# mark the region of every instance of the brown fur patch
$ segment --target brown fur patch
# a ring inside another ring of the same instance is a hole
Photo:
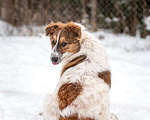
[[[78,116],[79,115],[72,115],[74,116],[67,117],[63,118],[65,117],[60,116],[59,120],[93,120],[95,119],[87,118],[83,118],[79,119]]]
[[[65,65],[62,71],[61,75],[62,77],[62,75],[65,71],[71,67],[75,66],[81,63],[82,62],[86,59],[86,55],[82,55],[80,56],[79,56],[75,58]]]
[[[59,107],[60,110],[62,110],[72,103],[78,96],[82,90],[82,87],[80,83],[64,83],[60,88],[58,92]]]
[[[110,88],[111,86],[111,75],[110,71],[106,70],[107,71],[99,72],[98,74],[99,78],[103,79],[109,86]]]
[[[70,36],[78,38],[81,38],[81,27],[79,27],[79,26],[74,24],[73,22],[70,22],[65,25],[65,29],[67,30],[70,35]]]
[[[59,120],[79,120],[77,115],[73,115],[75,116],[65,117],[65,118],[61,116],[60,116]]]
[[[77,25],[76,25],[72,22],[71,22],[64,24],[60,22],[55,23],[53,22],[48,25],[47,26],[45,30],[46,32],[47,37],[49,34],[50,36],[54,33],[56,29],[62,29],[62,31],[65,31],[69,37],[80,38],[81,38],[81,27]]]
[[[54,32],[55,30],[59,28],[59,29],[63,28],[64,24],[60,22],[56,23],[53,22],[48,25],[47,26],[45,30],[46,34],[46,36],[50,35],[51,36]]]
[[[62,54],[66,52],[75,53],[79,51],[80,50],[81,36],[81,26],[80,28],[77,24],[76,26],[73,22],[70,22],[65,24],[58,22],[60,23],[52,23],[47,26],[45,32],[46,30],[46,34],[48,37],[49,35],[51,39],[51,43],[53,42],[52,46],[53,48],[57,41],[57,36],[60,30],[61,30],[60,39],[59,43],[57,47],[58,51]],[[62,43],[67,43],[67,45],[66,46],[62,46]]]

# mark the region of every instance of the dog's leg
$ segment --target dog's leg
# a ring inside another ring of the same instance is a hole
[[[51,96],[53,95],[49,95],[45,97],[47,98],[44,99],[44,109],[43,114],[44,120],[58,120],[60,115],[59,116],[59,111],[58,106],[57,97]]]
[[[96,87],[92,86],[92,87],[84,89],[81,93],[73,102],[74,103],[67,106],[67,107],[62,110],[62,115],[65,116],[70,117],[69,114],[77,114],[82,117],[91,119],[98,120],[110,120],[110,116],[109,105],[109,88],[103,88],[100,93],[98,88],[95,90]],[[87,94],[87,91],[91,91],[89,92]],[[69,87],[70,89],[72,88],[70,87]],[[64,91],[63,93],[65,93]],[[63,96],[65,96],[64,94]],[[71,96],[73,96],[72,94]],[[96,91],[97,90],[99,91]]]
[[[41,112],[40,111],[39,116],[43,116],[43,112]]]
[[[118,120],[118,118],[113,114],[111,114],[111,116],[110,120]]]

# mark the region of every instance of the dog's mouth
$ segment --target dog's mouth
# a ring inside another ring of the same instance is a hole
[[[59,63],[53,62],[52,63],[53,65],[57,65]]]
[[[51,61],[53,65],[57,65],[61,63],[61,61],[56,61],[58,62],[54,61]]]
[[[58,65],[60,63],[58,62],[52,62],[53,65]]]
[[[53,65],[56,65],[60,64],[63,60],[65,58],[71,56],[72,54],[65,53],[65,54],[57,56],[55,55],[51,55],[50,58]],[[69,55],[69,56],[68,56],[68,55]]]

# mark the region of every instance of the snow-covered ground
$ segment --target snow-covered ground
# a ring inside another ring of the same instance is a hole
[[[53,92],[57,83],[59,79],[60,72],[60,66],[53,66],[49,59],[50,51],[50,47],[49,38],[43,37],[0,37],[0,120],[43,120],[38,114],[42,111],[42,103],[44,98],[46,94]],[[150,53],[149,48],[150,44],[150,40],[146,40],[122,35],[115,35],[111,33],[103,32],[104,39],[100,41],[105,45],[108,56],[108,59],[112,69],[112,77],[111,100],[111,112],[116,114],[120,120],[150,120],[150,57]],[[102,32],[98,32],[93,34],[98,37]]]
[[[0,32],[0,36],[18,36],[16,35],[23,36],[31,36],[35,35],[36,36],[40,34],[43,34],[45,29],[46,25],[42,26],[27,26],[23,25],[18,27],[15,27],[8,23],[2,20],[0,20],[0,29],[1,27]]]

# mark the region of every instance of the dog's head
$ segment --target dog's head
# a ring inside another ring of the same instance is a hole
[[[76,53],[80,50],[81,36],[81,26],[80,28],[77,24],[76,26],[73,22],[71,22],[64,24],[59,22],[57,23],[53,23],[49,24],[46,28],[46,35],[50,37],[51,46],[52,48],[52,52],[50,58],[53,64],[55,65],[60,63],[67,55],[69,53],[75,54]]]

